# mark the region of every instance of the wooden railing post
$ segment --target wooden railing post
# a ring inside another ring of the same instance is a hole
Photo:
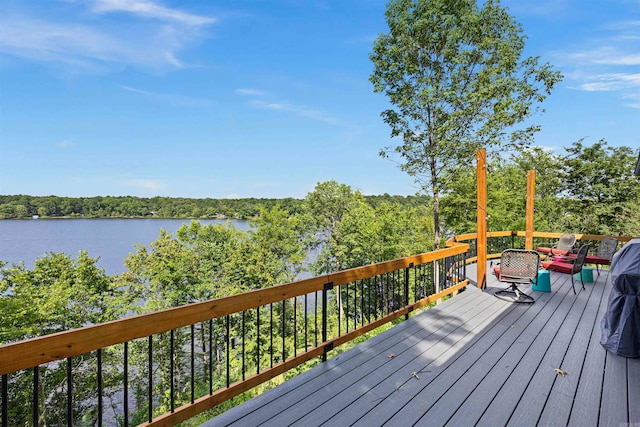
[[[535,185],[536,171],[534,170],[529,170],[527,174],[527,187],[526,210],[526,228],[525,233],[526,237],[525,244],[525,249],[529,250],[533,249],[534,216]]]
[[[476,154],[477,160],[477,260],[477,287],[483,290],[486,286],[487,241],[486,239],[487,227],[487,200],[486,177],[486,149],[479,149]]]

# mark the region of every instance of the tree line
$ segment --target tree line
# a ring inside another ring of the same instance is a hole
[[[259,216],[261,207],[269,209],[277,204],[291,214],[301,213],[303,199],[289,198],[249,198],[233,199],[157,197],[147,198],[128,196],[65,197],[55,196],[0,195],[0,219],[18,219],[31,218],[36,215],[42,218],[82,217],[91,218],[141,218],[145,217],[166,218],[227,219],[247,219]],[[382,203],[398,203],[405,206],[415,206],[426,203],[427,197],[423,195],[403,196],[385,194],[364,196],[366,201],[374,207]]]

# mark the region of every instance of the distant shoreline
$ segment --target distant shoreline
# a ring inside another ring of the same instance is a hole
[[[51,196],[0,195],[0,219],[64,219],[87,218],[121,218],[142,219],[147,218],[168,219],[249,220],[259,218],[264,210],[269,211],[277,206],[292,216],[304,212],[304,199],[285,198],[200,199],[160,197],[146,198],[130,196],[99,196],[82,198]],[[407,207],[423,206],[428,204],[429,199],[426,195],[414,196],[394,196],[385,194],[378,196],[363,196],[365,201],[374,208],[382,203],[397,204]]]

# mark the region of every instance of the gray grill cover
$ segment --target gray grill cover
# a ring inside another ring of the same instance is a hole
[[[607,309],[601,323],[602,336],[600,342],[603,347],[618,355],[633,358],[640,357],[640,239],[633,239],[624,246],[612,259],[611,270],[612,289],[609,297]]]

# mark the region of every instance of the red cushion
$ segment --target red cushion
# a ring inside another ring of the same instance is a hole
[[[598,264],[603,265],[609,265],[611,264],[611,260],[607,258],[604,258],[596,256],[587,256],[586,259],[586,263]]]
[[[592,264],[606,265],[610,265],[611,264],[611,260],[607,258],[604,258],[593,255],[587,255],[585,259],[585,263]],[[568,255],[572,258],[576,258],[575,254]]]
[[[548,262],[542,262],[543,268],[564,273],[571,273],[573,268],[573,264],[564,262],[556,261],[550,261],[552,262],[546,261]]]
[[[536,251],[539,252],[546,254],[551,254],[551,253],[559,255],[566,255],[570,253],[570,251],[562,250],[555,248],[543,247],[540,247],[536,248]]]

